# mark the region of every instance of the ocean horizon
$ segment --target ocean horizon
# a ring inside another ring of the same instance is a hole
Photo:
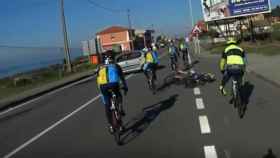
[[[55,47],[18,47],[4,46],[0,46],[0,78],[11,76],[16,74],[30,71],[46,67],[52,65],[58,64],[62,64],[63,63],[64,55],[64,50],[63,48]],[[73,60],[78,57],[82,56],[82,50],[79,48],[70,48],[70,54],[71,60]]]

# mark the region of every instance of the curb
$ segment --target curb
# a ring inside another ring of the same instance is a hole
[[[279,89],[280,87],[280,83],[277,82],[272,80],[265,76],[255,71],[248,67],[247,72],[252,74],[258,78],[273,85],[274,86],[278,87]]]
[[[23,93],[25,94],[21,94],[14,96],[10,97],[1,101],[0,102],[0,111],[3,111],[9,108],[15,107],[16,106],[21,103],[31,100],[40,96],[42,96],[50,92],[68,85],[87,78],[93,75],[94,73],[94,71],[90,71],[86,72],[83,72],[85,73],[79,75],[79,74],[72,76],[69,77],[62,80],[54,81],[56,82],[49,83],[43,86],[32,89],[25,92]]]

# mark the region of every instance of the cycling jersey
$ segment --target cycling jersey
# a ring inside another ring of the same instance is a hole
[[[158,63],[158,56],[156,51],[152,51],[154,52],[150,51],[148,52],[147,53],[145,57],[145,63]]]
[[[232,44],[228,46],[225,50],[222,55],[222,58],[220,62],[220,68],[222,72],[224,70],[226,65],[228,66],[233,65],[243,65],[241,66],[245,65],[245,54],[243,49],[233,44]]]
[[[117,71],[119,71],[116,65],[112,64],[108,65],[101,66],[98,72],[97,81],[98,85],[103,85],[111,83],[118,83],[120,80],[119,72]]]

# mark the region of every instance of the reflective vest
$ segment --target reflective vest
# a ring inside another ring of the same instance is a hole
[[[226,64],[229,65],[243,65],[245,64],[244,59],[244,53],[243,49],[235,45],[231,45],[227,47],[224,52],[226,56]]]
[[[98,72],[97,79],[97,84],[99,85],[103,85],[111,83],[118,83],[120,81],[120,77],[118,71],[117,66],[113,64],[109,64],[111,65],[106,65],[101,67]]]
[[[147,53],[145,57],[145,62],[148,63],[158,63],[158,59],[157,54],[154,50],[154,52],[151,52],[151,51]]]
[[[181,42],[180,47],[181,50],[186,49],[186,46],[183,42],[182,44]]]

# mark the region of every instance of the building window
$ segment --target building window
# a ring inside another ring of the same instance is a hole
[[[114,40],[115,38],[114,34],[111,34],[111,40]]]

